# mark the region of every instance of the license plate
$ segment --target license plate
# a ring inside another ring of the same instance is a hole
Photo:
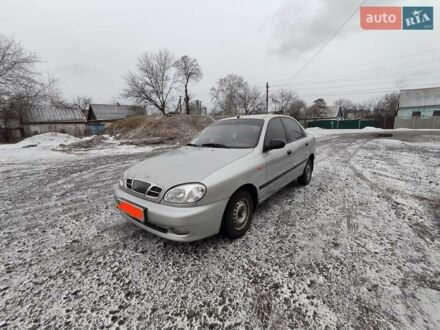
[[[139,221],[144,222],[145,218],[144,209],[143,209],[128,202],[124,201],[119,201],[118,205],[117,207],[123,212],[135,219]]]

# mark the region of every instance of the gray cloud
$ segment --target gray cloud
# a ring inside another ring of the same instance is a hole
[[[70,64],[56,67],[55,69],[55,73],[60,74],[82,75],[86,74],[94,70],[88,64],[81,62],[77,62]]]
[[[280,7],[277,11],[271,18],[268,24],[271,31],[271,36],[270,53],[275,54],[282,57],[287,56],[297,56],[303,53],[316,48],[327,40],[332,33],[339,27],[358,5],[361,1],[345,0],[332,1],[324,0],[300,0],[298,1],[288,1]],[[348,24],[338,33],[338,37],[359,31],[358,17],[356,16],[351,20],[356,20],[356,24]]]

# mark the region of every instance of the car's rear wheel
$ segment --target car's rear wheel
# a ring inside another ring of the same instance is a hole
[[[250,193],[246,190],[240,190],[232,195],[227,205],[223,219],[223,230],[224,234],[230,238],[234,239],[243,236],[248,229],[250,225],[254,209],[254,205],[252,197]]]
[[[308,185],[310,182],[312,177],[313,167],[313,160],[310,158],[309,158],[304,169],[303,173],[298,179],[299,184],[302,185]]]

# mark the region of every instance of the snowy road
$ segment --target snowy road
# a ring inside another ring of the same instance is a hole
[[[231,241],[218,236],[190,244],[176,244],[156,237],[122,220],[114,206],[110,190],[125,168],[150,155],[146,153],[103,156],[71,156],[56,160],[28,163],[9,161],[2,154],[0,164],[0,328],[127,328],[312,328],[440,328],[440,135],[402,134],[386,139],[370,133],[321,136],[318,140],[318,156],[313,180],[307,188],[291,184],[262,205],[256,212],[250,231],[241,240]]]

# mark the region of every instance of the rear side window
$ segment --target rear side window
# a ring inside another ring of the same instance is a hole
[[[288,142],[291,142],[304,137],[304,133],[302,129],[298,123],[291,119],[287,118],[282,118],[282,121],[285,127]]]
[[[284,127],[280,119],[278,118],[274,118],[269,121],[268,126],[266,131],[265,142],[265,146],[269,145],[270,141],[274,139],[279,139],[287,143],[286,133],[285,132]]]

